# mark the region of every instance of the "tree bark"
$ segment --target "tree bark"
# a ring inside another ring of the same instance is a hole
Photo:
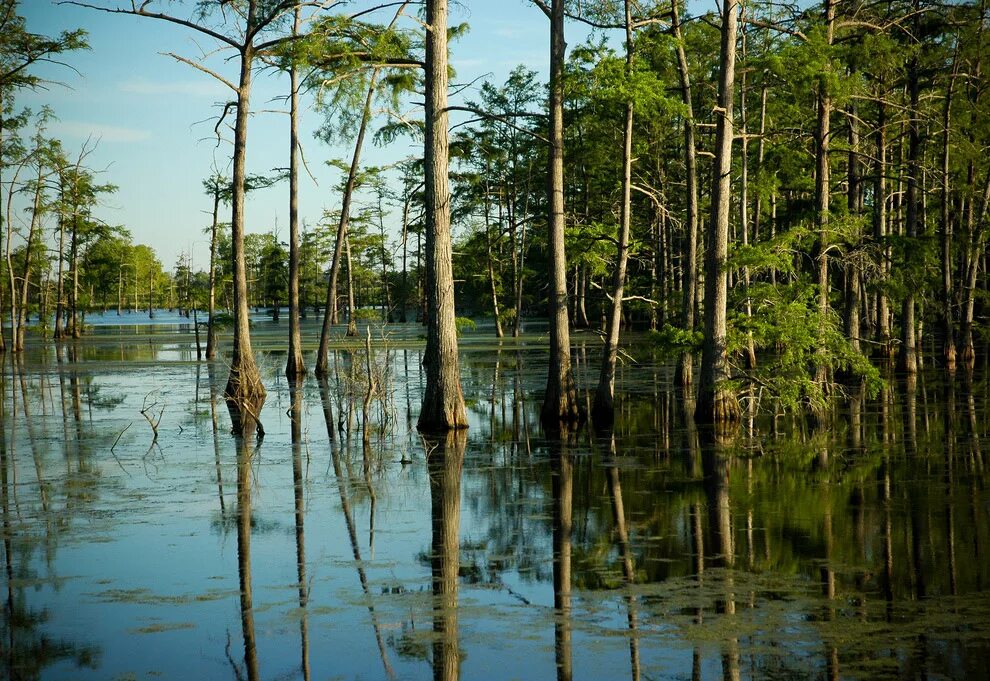
[[[726,343],[727,273],[726,269],[731,203],[731,158],[733,131],[732,118],[738,0],[722,0],[722,19],[718,97],[711,219],[705,261],[705,332],[696,416],[697,422],[708,423],[738,422],[741,415],[737,398],[725,383],[730,377]]]
[[[288,299],[289,309],[289,331],[288,354],[285,374],[289,379],[306,374],[306,370],[301,347],[302,343],[300,321],[299,280],[300,239],[299,234],[298,201],[298,92],[299,87],[297,70],[294,62],[290,69],[290,141],[289,146],[290,156],[289,179],[289,229],[290,233]],[[293,36],[299,35],[300,17],[300,8],[296,6],[294,15]]]
[[[828,253],[829,245],[830,193],[830,168],[829,159],[830,147],[832,96],[828,90],[827,77],[823,75],[819,78],[817,97],[817,121],[815,137],[816,149],[815,200],[815,220],[817,232],[815,282],[818,287],[818,309],[821,337],[824,338],[824,326],[830,310],[829,295],[830,291]],[[825,359],[826,349],[822,345],[818,350],[818,364],[816,369],[815,382],[821,386],[823,391],[827,391],[827,383],[831,380]],[[826,0],[824,9],[826,26],[826,41],[828,46],[832,46],[835,20],[835,1]]]
[[[328,355],[331,325],[337,323],[338,318],[337,305],[337,285],[344,245],[348,231],[351,203],[356,184],[362,149],[371,116],[371,108],[380,70],[375,69],[371,76],[350,166],[344,188],[334,251],[328,283],[327,296],[316,363],[315,372],[318,376],[328,376]]]
[[[898,360],[898,368],[907,373],[912,374],[917,372],[917,363],[914,278],[913,273],[918,264],[912,255],[916,249],[913,241],[918,237],[919,207],[918,183],[921,170],[920,163],[921,146],[919,116],[919,100],[920,94],[918,57],[912,57],[908,64],[908,145],[905,231],[908,242],[908,256],[904,264],[908,278],[908,285],[902,307],[901,330],[901,348]],[[917,11],[918,5],[917,0],[914,4]]]
[[[623,143],[623,167],[622,198],[616,266],[613,283],[613,296],[603,351],[601,370],[592,409],[592,420],[598,428],[610,428],[614,420],[614,382],[622,313],[622,308],[630,239],[632,167],[632,145],[634,114],[634,102],[630,94],[626,104]],[[634,41],[632,23],[631,0],[625,0],[626,76],[631,76],[634,65]]]
[[[953,71],[947,87],[943,111],[943,122],[941,196],[940,231],[942,258],[942,311],[943,333],[943,355],[947,370],[953,372],[956,368],[955,328],[953,310],[953,299],[952,242],[953,236],[950,215],[950,147],[951,107],[953,91],[957,72],[955,57],[953,63]]]
[[[682,323],[686,331],[693,332],[695,328],[695,316],[698,281],[697,254],[698,232],[698,191],[697,162],[693,105],[689,67],[681,35],[678,7],[679,0],[672,0],[672,26],[675,38],[681,89],[681,99],[685,107],[684,128],[684,154],[686,178],[687,240],[683,273]],[[675,381],[682,387],[690,386],[693,381],[693,353],[687,351],[682,353],[677,367]]]
[[[214,189],[214,200],[211,229],[209,271],[208,276],[209,284],[206,359],[211,361],[216,355],[216,340],[215,317],[216,293],[216,258],[220,193],[219,183]]]
[[[418,425],[420,432],[439,432],[468,427],[460,380],[456,327],[450,225],[449,152],[447,98],[448,88],[447,0],[427,0],[426,12],[427,28],[426,61],[425,145],[424,152],[426,203],[426,254],[427,342],[424,358],[426,385]]]
[[[564,38],[564,0],[552,0],[550,10],[550,37],[549,136],[550,142],[548,176],[548,236],[550,255],[550,290],[549,294],[550,356],[547,384],[540,417],[549,430],[556,430],[562,422],[574,422],[582,418],[571,366],[566,275],[567,269],[565,246],[564,185],[564,122],[563,118],[564,88],[563,82],[566,45]]]
[[[244,216],[246,164],[250,93],[254,52],[252,45],[248,44],[242,48],[240,59],[240,71],[234,139],[232,210],[231,218],[234,326],[233,345],[230,372],[225,390],[225,396],[232,419],[234,431],[244,435],[252,426],[261,427],[257,419],[266,397],[266,391],[262,383],[251,345],[247,279],[244,244],[245,221]],[[255,23],[255,1],[249,2],[247,24],[249,32]]]

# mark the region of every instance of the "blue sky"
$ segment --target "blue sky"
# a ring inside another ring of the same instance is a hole
[[[182,27],[144,18],[109,14],[42,0],[21,0],[21,10],[30,31],[49,35],[68,28],[86,28],[92,50],[66,56],[78,74],[67,68],[48,68],[39,74],[62,83],[38,92],[21,94],[19,104],[35,108],[50,104],[60,120],[49,130],[76,151],[89,136],[100,139],[98,148],[89,158],[89,166],[102,172],[101,180],[120,187],[98,212],[101,219],[128,227],[135,242],[151,245],[169,270],[181,253],[192,250],[197,269],[206,263],[208,248],[201,230],[209,224],[210,201],[202,192],[201,181],[209,174],[215,160],[225,165],[231,152],[229,144],[217,148],[211,119],[218,113],[217,103],[228,99],[228,90],[205,74],[160,53],[173,52],[193,59],[217,48],[210,41]],[[547,69],[547,20],[528,0],[471,0],[451,5],[451,23],[467,21],[472,30],[452,47],[451,59],[460,84],[490,75],[500,83],[515,65],[524,64],[538,72],[543,80]],[[254,82],[248,156],[248,171],[259,173],[287,165],[288,115],[264,111],[286,109],[276,98],[288,92],[287,75],[257,74]],[[339,207],[339,197],[333,187],[340,175],[325,165],[327,158],[350,158],[349,145],[331,148],[313,137],[321,116],[308,109],[300,127],[307,162],[317,182],[305,178],[300,187],[300,215],[310,226],[317,224],[325,210]],[[249,196],[246,214],[248,232],[267,232],[277,225],[282,240],[287,240],[287,186],[283,184]],[[365,162],[383,164],[416,153],[409,140],[400,140],[387,149],[366,149]],[[192,0],[154,3],[176,15],[189,16]],[[210,64],[236,82],[236,65],[213,57]],[[302,102],[308,107],[313,99],[304,95]],[[573,35],[568,42],[576,44],[580,37]],[[108,7],[115,0],[101,0]]]

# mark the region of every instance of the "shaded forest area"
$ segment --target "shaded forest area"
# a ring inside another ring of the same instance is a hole
[[[54,112],[22,110],[17,94],[44,85],[34,68],[44,62],[68,63],[87,40],[81,30],[52,37],[30,34],[14,0],[0,1],[0,167],[4,350],[20,352],[32,318],[45,336],[79,338],[86,309],[204,310],[208,359],[216,355],[215,329],[222,320],[234,328],[226,398],[243,429],[251,427],[265,397],[251,349],[249,307],[288,308],[289,377],[306,373],[299,319],[306,314],[325,315],[313,369],[324,374],[333,323],[346,321],[351,335],[359,318],[425,322],[427,385],[419,426],[429,432],[466,426],[459,376],[455,314],[494,317],[496,334],[519,336],[528,318],[549,318],[550,366],[541,417],[550,430],[584,418],[571,370],[569,333],[585,329],[603,335],[600,378],[590,417],[606,427],[611,421],[622,331],[641,329],[678,364],[677,381],[698,391],[697,418],[704,423],[738,421],[740,394],[759,389],[765,409],[805,411],[824,421],[832,397],[863,385],[876,393],[886,362],[911,375],[925,363],[968,371],[986,358],[987,216],[990,199],[987,3],[827,1],[805,7],[721,0],[717,11],[694,15],[678,2],[533,0],[524,20],[547,24],[551,65],[547,79],[521,65],[503,82],[486,82],[455,105],[448,104],[447,40],[453,48],[466,26],[448,26],[447,0],[323,7],[296,0],[123,5],[67,3],[169,23],[210,40],[239,58],[232,77],[185,56],[172,56],[228,85],[234,98],[216,126],[232,140],[230,176],[204,168],[204,209],[212,209],[210,264],[184,257],[168,272],[149,247],[133,244],[127,229],[98,219],[100,202],[116,188],[86,162],[92,145],[73,150],[46,132]],[[312,229],[302,230],[298,214],[298,110],[312,106],[326,115],[325,139],[353,142],[334,208]],[[252,73],[263,65],[281,72],[291,105],[285,174],[259,178],[246,173]],[[253,190],[283,191],[290,205],[289,241],[244,231],[245,194]],[[401,135],[423,140],[423,154],[387,169],[361,164],[364,145],[394,143]],[[423,102],[420,120],[385,116],[376,102]],[[567,31],[592,35],[566,51]]]

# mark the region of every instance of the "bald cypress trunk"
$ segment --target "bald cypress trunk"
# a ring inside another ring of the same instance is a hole
[[[426,201],[426,258],[427,342],[424,358],[426,385],[418,426],[421,431],[436,432],[467,427],[466,413],[460,383],[458,349],[456,330],[450,225],[449,154],[447,96],[448,89],[447,0],[427,0],[427,14],[425,140],[424,156]]]
[[[621,212],[616,267],[614,275],[612,308],[609,316],[599,380],[592,409],[592,418],[597,427],[609,428],[614,420],[614,382],[629,248],[631,212],[632,160],[632,142],[634,115],[634,103],[631,97],[626,104],[623,144],[623,171]],[[634,48],[630,0],[625,0],[626,72],[630,76],[633,69]]]
[[[306,373],[301,347],[299,284],[299,245],[298,190],[298,94],[299,85],[297,70],[294,64],[290,68],[290,127],[289,212],[289,225],[290,235],[288,296],[289,308],[289,331],[288,356],[285,371],[287,377],[293,378]],[[298,35],[300,22],[300,10],[296,6],[294,18],[293,35]]]
[[[727,296],[727,273],[726,269],[731,203],[731,156],[733,132],[732,115],[735,68],[735,54],[738,4],[737,0],[723,0],[719,82],[711,217],[705,261],[705,331],[696,415],[696,420],[703,423],[739,422],[740,410],[735,394],[725,385],[730,376],[726,344],[727,326],[726,314]]]
[[[672,27],[675,35],[682,102],[685,106],[684,129],[684,155],[686,175],[687,241],[685,252],[686,259],[683,266],[683,283],[682,316],[684,329],[690,332],[694,331],[698,279],[697,256],[698,226],[698,187],[696,146],[691,83],[686,53],[682,43],[678,10],[678,0],[672,0]],[[683,387],[691,385],[693,378],[692,374],[693,356],[691,352],[683,352],[677,368],[676,382]]]
[[[337,287],[345,241],[348,233],[350,210],[358,172],[363,144],[371,117],[371,109],[379,72],[376,68],[371,77],[352,158],[343,192],[341,209],[328,284],[324,315],[316,362],[315,371],[318,376],[328,376],[328,356],[331,325],[338,322]],[[349,335],[356,335],[356,327],[354,333]]]
[[[552,0],[550,8],[550,56],[549,131],[548,200],[549,204],[548,233],[550,256],[549,320],[550,324],[550,358],[547,384],[540,418],[549,429],[556,430],[561,422],[574,422],[582,418],[571,366],[567,292],[567,268],[565,246],[564,183],[564,132],[563,109],[564,93],[563,80],[566,45],[564,38],[564,0]]]
[[[244,215],[247,133],[254,48],[249,44],[242,47],[234,139],[232,210],[231,228],[232,232],[232,254],[234,326],[233,347],[229,376],[224,395],[231,415],[235,431],[243,434],[253,426],[261,426],[256,420],[266,397],[251,345],[247,279],[244,245],[245,220]],[[249,28],[255,24],[255,2],[250,2],[247,23]]]

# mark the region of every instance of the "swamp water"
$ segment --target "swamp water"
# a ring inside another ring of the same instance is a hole
[[[295,390],[282,378],[284,328],[258,322],[254,335],[269,396],[261,416],[267,434],[260,440],[235,441],[220,394],[228,374],[223,361],[196,363],[192,335],[172,327],[107,327],[61,349],[39,344],[2,363],[2,506],[4,601],[0,631],[0,679],[621,679],[990,678],[990,476],[984,454],[990,416],[987,380],[928,371],[911,384],[893,377],[876,400],[854,395],[837,407],[833,427],[816,433],[786,417],[773,424],[763,416],[730,443],[712,443],[685,418],[683,397],[672,385],[672,369],[641,349],[619,370],[616,435],[601,439],[585,429],[552,443],[543,438],[537,421],[546,368],[546,341],[537,336],[497,343],[483,331],[462,338],[462,378],[472,427],[465,433],[428,441],[414,431],[422,387],[420,327],[393,328],[386,352],[378,342],[372,369],[388,396],[367,406],[369,429],[363,432],[366,360],[360,343],[333,352],[334,377],[323,387],[311,375]],[[581,389],[597,381],[598,340],[578,335],[574,356]],[[304,327],[306,342],[315,343],[316,327]]]

